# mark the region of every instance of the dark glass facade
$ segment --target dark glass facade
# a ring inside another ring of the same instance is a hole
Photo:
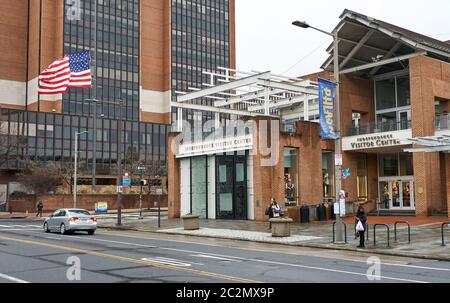
[[[117,105],[102,103],[102,99],[111,101],[124,100],[126,109],[123,113],[126,120],[139,121],[139,35],[140,31],[139,0],[97,0],[97,10],[98,14],[97,27],[97,58],[95,58],[95,19],[94,8],[95,0],[83,0],[81,4],[81,15],[80,20],[71,20],[74,18],[64,18],[64,53],[71,53],[82,50],[92,49],[92,59],[96,59],[97,71],[97,82],[95,86],[97,90],[97,99],[100,100],[98,112],[113,118],[118,116],[119,110]],[[89,115],[93,109],[92,104],[86,100],[94,97],[93,90],[83,89],[70,89],[63,99],[63,112],[69,114],[78,114]],[[65,9],[66,15],[69,10]]]
[[[172,0],[172,96],[176,96],[175,91],[188,91],[188,87],[202,87],[202,83],[209,83],[209,76],[202,73],[204,71],[216,72],[218,67],[230,67],[230,30],[229,26],[230,8],[229,0]],[[188,110],[184,115],[185,119],[192,121],[194,112]],[[211,105],[211,100],[205,99],[198,103],[205,105]],[[211,119],[211,113],[202,113],[207,116]]]
[[[78,115],[29,112],[5,109],[0,109],[0,119],[1,131],[0,135],[8,139],[1,142],[8,142],[14,147],[9,150],[8,161],[2,163],[2,169],[12,169],[23,168],[25,159],[44,161],[55,161],[63,163],[73,163],[75,134],[86,130],[90,133],[79,136],[79,170],[87,173],[91,170],[92,156],[92,144],[93,124],[92,118]],[[126,170],[133,171],[142,162],[148,166],[165,163],[167,155],[167,130],[168,126],[164,125],[123,121],[122,148],[124,152],[123,163]],[[118,120],[104,118],[97,121],[97,173],[105,175],[114,175],[117,167]]]

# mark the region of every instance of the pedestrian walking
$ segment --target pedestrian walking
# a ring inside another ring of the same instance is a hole
[[[358,221],[356,225],[356,232],[357,232],[360,239],[360,244],[356,247],[359,248],[364,248],[365,246],[365,232],[367,220],[367,216],[365,212],[364,207],[360,205],[357,212],[355,219],[359,220]]]
[[[40,200],[37,205],[37,212],[36,217],[42,217],[42,214],[44,206],[42,201]]]

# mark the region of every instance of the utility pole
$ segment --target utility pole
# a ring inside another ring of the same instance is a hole
[[[122,101],[120,101],[119,111],[118,128],[118,137],[117,160],[118,171],[117,180],[117,184],[118,188],[117,193],[117,211],[118,215],[117,220],[117,225],[120,226],[122,225],[121,219],[122,213],[121,215],[122,209],[122,189],[123,191],[122,176],[123,173],[122,170],[122,121],[123,123],[122,116]]]
[[[291,24],[305,29],[310,28],[332,37],[334,46],[333,51],[334,79],[335,81],[335,99],[334,103],[335,109],[334,119],[335,125],[335,131],[338,135],[338,137],[335,141],[335,155],[342,156],[342,145],[340,129],[340,86],[339,79],[340,81],[339,72],[339,44],[338,31],[331,33],[312,26],[305,22],[299,21],[295,21]],[[341,217],[340,201],[341,197],[340,196],[342,180],[342,167],[340,163],[336,163],[335,159],[335,194],[336,202],[339,206],[339,214],[336,218],[336,242],[340,243],[344,242],[344,228],[343,221]]]
[[[83,134],[87,133],[87,131],[82,131],[84,132],[75,132],[75,136],[74,153],[74,175],[73,194],[73,207],[76,208],[77,206],[77,178],[78,158],[78,137]]]

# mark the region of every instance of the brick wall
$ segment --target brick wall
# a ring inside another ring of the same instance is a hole
[[[410,76],[412,112],[412,133],[413,137],[433,136],[435,129],[434,125],[435,121],[435,107],[434,103],[438,99],[450,100],[450,64],[445,63],[425,56],[421,56],[410,59]],[[444,208],[444,201],[441,197],[442,192],[441,187],[446,185],[441,183],[441,179],[440,158],[438,153],[415,153],[413,157],[414,166],[416,215],[430,215],[433,211]]]
[[[23,212],[27,211],[32,212],[36,211],[36,206],[37,201],[42,200],[44,204],[44,212],[51,212],[60,208],[73,207],[73,199],[71,195],[42,195],[35,197],[33,194],[18,198],[11,198],[10,205],[14,212]],[[77,208],[81,208],[93,211],[95,207],[95,202],[108,202],[108,209],[112,210],[117,209],[116,204],[117,195],[77,195]],[[140,207],[139,195],[122,195],[123,209],[136,209]],[[152,196],[143,196],[143,208],[154,207],[157,200],[157,196],[150,195]],[[165,195],[160,197],[161,207],[167,207],[167,195]]]

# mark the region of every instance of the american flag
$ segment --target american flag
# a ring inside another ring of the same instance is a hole
[[[92,87],[91,60],[90,51],[82,51],[67,55],[62,58],[54,62],[39,75],[39,94],[62,94],[66,92],[67,88],[88,88]]]

